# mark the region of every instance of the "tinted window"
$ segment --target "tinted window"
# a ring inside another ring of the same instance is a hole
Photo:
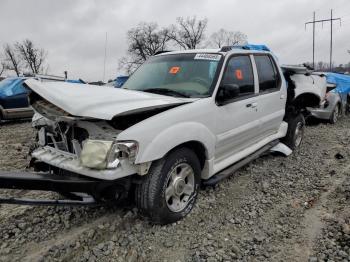
[[[234,84],[239,86],[240,95],[238,96],[243,96],[247,95],[254,94],[254,77],[251,62],[249,56],[235,56],[230,59],[226,68],[222,83],[223,84]]]
[[[259,56],[255,56],[255,61],[257,68],[258,75],[259,81],[259,88],[260,92],[271,91],[277,90],[278,88],[278,76],[275,68],[269,56],[263,55]]]
[[[214,78],[216,75],[217,69],[222,58],[222,54],[214,54],[195,53],[191,54],[176,54],[156,56],[151,58],[138,68],[132,76],[127,80],[123,86],[126,89],[157,93],[171,95],[178,93],[191,97],[205,97],[209,96],[211,92],[211,88],[215,83]]]

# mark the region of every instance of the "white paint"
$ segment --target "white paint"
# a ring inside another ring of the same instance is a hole
[[[285,156],[289,156],[292,152],[292,151],[289,147],[282,143],[281,143],[277,144],[277,145],[270,149],[270,151],[275,152],[279,152],[285,155]]]
[[[51,82],[43,83],[33,79],[28,79],[25,82],[29,88],[37,93],[45,99],[64,110],[70,114],[76,116],[97,118],[98,119],[110,120],[116,115],[130,111],[145,108],[164,106],[174,104],[179,104],[193,101],[194,99],[179,98],[155,94],[118,88],[110,88],[102,86],[97,86],[85,84],[80,84],[61,82]]]
[[[38,93],[52,103],[60,107],[73,115],[99,118],[108,120],[119,114],[151,107],[189,102],[160,113],[142,121],[117,134],[116,140],[121,141],[129,140],[137,141],[139,146],[135,165],[120,165],[116,170],[94,170],[82,167],[76,162],[69,161],[57,162],[47,150],[40,155],[40,148],[33,155],[53,165],[62,165],[66,169],[83,175],[108,179],[125,176],[131,172],[138,173],[141,165],[164,157],[169,151],[183,143],[195,141],[204,147],[206,160],[202,178],[206,179],[223,169],[246,157],[265,145],[286,135],[288,124],[283,121],[286,99],[286,81],[282,81],[280,90],[267,94],[259,94],[258,77],[254,60],[251,56],[255,81],[255,96],[220,106],[216,104],[215,97],[220,84],[225,66],[222,67],[213,95],[207,98],[195,99],[178,98],[134,91],[73,84],[53,83],[44,85],[39,82],[31,81],[26,82],[32,90]],[[225,64],[230,54],[243,54],[268,53],[264,52],[234,49],[226,54]],[[184,52],[198,53],[198,49]],[[279,70],[282,79],[282,73],[280,68]],[[255,106],[246,106],[251,103]]]

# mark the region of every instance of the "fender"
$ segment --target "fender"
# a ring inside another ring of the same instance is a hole
[[[138,154],[135,162],[136,164],[148,162],[160,159],[166,155],[170,151],[177,146],[187,142],[193,141],[201,143],[205,149],[206,159],[210,159],[214,157],[215,149],[215,143],[216,139],[214,135],[209,130],[209,129],[202,124],[197,122],[186,122],[173,125],[164,130],[156,136],[155,136],[153,140],[146,144],[141,142]]]

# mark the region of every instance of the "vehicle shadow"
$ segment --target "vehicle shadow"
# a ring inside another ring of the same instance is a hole
[[[321,124],[330,124],[329,121],[315,118],[316,117],[309,116],[311,117],[307,117],[306,120],[306,125],[309,126],[317,126]]]

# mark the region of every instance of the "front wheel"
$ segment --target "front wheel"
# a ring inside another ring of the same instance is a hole
[[[149,172],[145,177],[141,184],[137,185],[135,193],[136,204],[143,213],[150,218],[153,223],[158,224],[166,224],[175,222],[185,217],[192,209],[196,200],[200,183],[200,176],[201,170],[199,161],[194,152],[187,148],[180,148],[170,153],[164,158],[153,163]]]
[[[291,149],[294,150],[298,147],[299,147],[302,142],[304,134],[305,126],[305,119],[303,115],[302,114],[298,114],[298,115],[290,119],[288,123],[288,129],[286,137],[281,141]]]

